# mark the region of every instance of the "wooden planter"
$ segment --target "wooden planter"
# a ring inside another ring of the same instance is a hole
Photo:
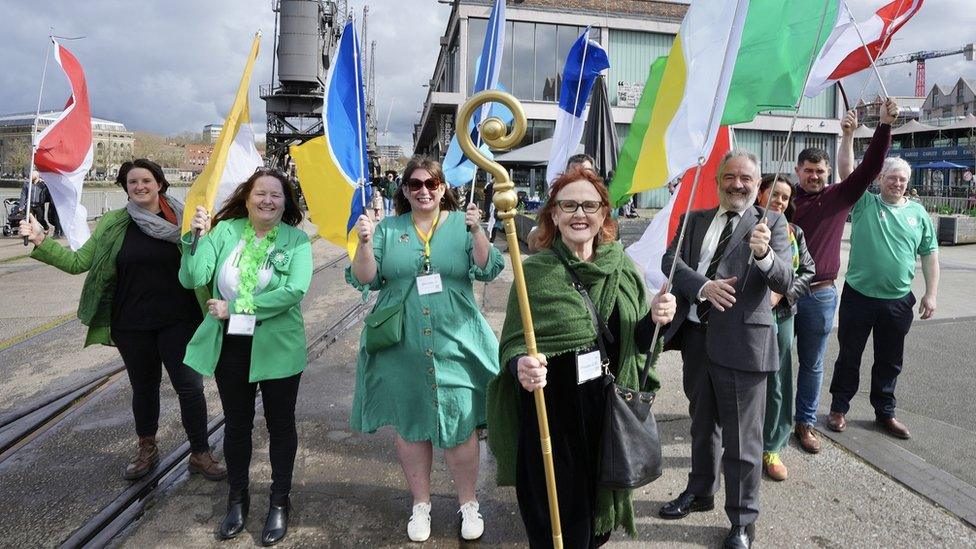
[[[937,230],[938,240],[940,244],[952,245],[976,243],[976,217],[961,215],[939,215],[938,218]]]

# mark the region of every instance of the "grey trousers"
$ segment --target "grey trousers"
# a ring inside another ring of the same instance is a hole
[[[692,464],[687,490],[697,496],[712,496],[718,491],[720,458],[725,480],[725,512],[733,525],[746,525],[756,522],[759,511],[759,486],[762,471],[763,427],[768,372],[753,372],[731,369],[711,363],[707,355],[704,329],[687,325],[682,336],[683,384],[684,392],[690,403],[692,450]]]

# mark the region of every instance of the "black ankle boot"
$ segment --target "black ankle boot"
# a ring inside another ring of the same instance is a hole
[[[243,531],[248,514],[249,508],[249,494],[246,489],[242,493],[229,495],[228,499],[227,514],[220,524],[218,532],[218,538],[224,540],[235,538]]]
[[[287,532],[290,509],[290,501],[287,497],[281,505],[275,504],[272,499],[262,535],[261,541],[263,546],[270,546],[278,543],[284,538]]]

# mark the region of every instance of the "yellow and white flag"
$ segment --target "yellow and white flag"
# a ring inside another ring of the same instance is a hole
[[[202,172],[193,183],[186,197],[182,228],[184,233],[190,231],[190,223],[197,207],[201,205],[212,213],[219,209],[237,186],[253,174],[256,168],[264,164],[254,144],[254,135],[249,118],[248,93],[253,66],[258,54],[261,33],[259,31],[255,36],[233,105],[226,119],[207,164]]]

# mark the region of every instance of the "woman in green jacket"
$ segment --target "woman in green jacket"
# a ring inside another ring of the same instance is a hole
[[[184,235],[184,248],[179,281],[187,288],[208,286],[214,299],[207,301],[208,313],[187,347],[185,363],[203,375],[215,375],[225,415],[224,455],[227,462],[229,486],[228,509],[217,533],[222,540],[235,537],[243,531],[249,508],[248,477],[256,393],[260,386],[269,438],[272,479],[269,511],[262,534],[262,544],[273,545],[285,537],[290,509],[289,496],[298,441],[295,419],[295,408],[301,374],[307,363],[305,328],[300,304],[309,287],[312,274],[311,244],[305,232],[297,228],[303,217],[294,191],[282,173],[262,168],[237,188],[211,222],[207,210],[198,206],[191,226],[202,233],[195,255],[189,252],[191,235]]]
[[[88,329],[85,345],[100,344],[117,347],[125,365],[132,388],[132,406],[138,440],[137,454],[125,469],[124,478],[133,480],[148,474],[160,462],[156,439],[160,409],[161,368],[165,366],[179,400],[182,422],[191,446],[189,470],[211,480],[222,480],[227,472],[212,456],[208,443],[206,403],[201,376],[183,364],[183,355],[187,344],[202,318],[200,305],[193,292],[182,287],[178,279],[180,260],[179,236],[183,205],[165,192],[169,185],[159,165],[146,159],[138,159],[122,165],[115,181],[127,191],[129,199],[125,208],[111,211],[102,216],[92,236],[75,252],[47,237],[35,218],[21,222],[20,233],[36,246],[30,256],[71,274],[88,272],[80,298],[78,317]]]

